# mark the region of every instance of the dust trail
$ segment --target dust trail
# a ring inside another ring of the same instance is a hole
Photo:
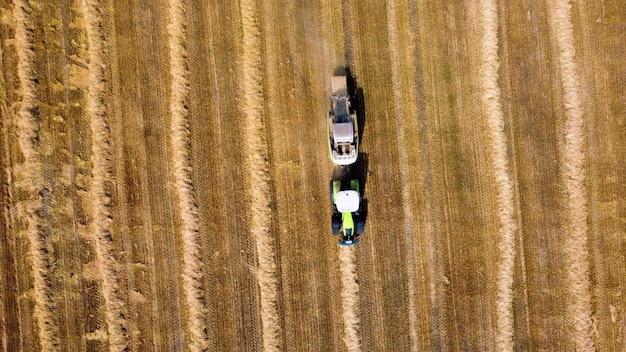
[[[412,212],[410,206],[410,190],[408,184],[409,179],[408,172],[408,164],[407,149],[405,141],[402,100],[399,98],[394,99],[397,130],[398,151],[400,168],[400,179],[403,180],[402,185],[402,195],[403,211],[405,227],[405,246],[407,255],[406,266],[408,273],[408,278],[407,282],[408,292],[409,337],[410,337],[411,350],[416,350],[418,341],[417,330],[416,301],[415,303],[415,267],[413,237],[413,230],[411,222],[413,218]],[[400,56],[398,50],[398,43],[396,21],[396,5],[394,0],[388,0],[386,4],[388,33],[393,92],[399,92],[403,90],[399,83],[403,80],[398,66],[400,62]]]
[[[107,47],[104,30],[106,26],[101,16],[103,7],[99,0],[82,0],[81,5],[81,11],[85,20],[88,43],[89,63],[89,89],[86,102],[86,110],[90,121],[92,137],[92,161],[93,165],[92,186],[90,193],[90,215],[93,219],[91,231],[95,244],[96,255],[106,309],[106,318],[110,347],[111,351],[122,351],[128,348],[127,324],[124,303],[120,290],[119,269],[119,264],[116,259],[110,227],[113,221],[110,209],[111,196],[110,191],[113,182],[111,140],[106,101],[106,59],[111,56]]]
[[[485,112],[490,132],[492,165],[496,180],[499,223],[499,258],[497,278],[496,306],[497,312],[496,351],[512,351],[514,346],[513,335],[514,318],[513,313],[513,285],[515,253],[516,255],[515,240],[518,227],[515,216],[516,211],[515,204],[514,186],[507,154],[507,139],[504,127],[504,118],[500,98],[501,94],[498,84],[499,76],[498,72],[499,66],[497,28],[498,24],[496,0],[481,0],[480,5],[480,22],[482,26],[481,55],[481,71],[480,69],[483,108]]]
[[[185,11],[183,4],[179,1],[173,0],[169,2],[170,14],[168,28],[170,52],[171,90],[170,106],[171,112],[171,148],[175,182],[181,216],[181,232],[184,255],[183,282],[188,312],[190,332],[190,350],[195,351],[200,351],[208,349],[209,345],[207,325],[207,308],[205,303],[202,279],[202,264],[200,250],[198,210],[195,200],[191,176],[190,151],[190,135],[188,115],[189,77],[189,71],[187,67],[187,59]]]
[[[25,232],[29,245],[29,256],[32,267],[33,284],[34,314],[40,336],[41,349],[45,351],[55,350],[59,344],[59,328],[54,319],[54,312],[55,308],[49,283],[51,271],[54,265],[53,250],[46,244],[49,233],[49,228],[42,217],[48,211],[46,203],[49,198],[49,191],[45,184],[42,172],[42,164],[39,158],[38,151],[40,139],[38,86],[34,65],[35,61],[34,24],[31,18],[34,10],[28,1],[16,0],[14,4],[13,15],[15,22],[15,46],[18,58],[17,73],[21,88],[22,97],[15,121],[18,142],[24,158],[22,164],[14,166],[14,186],[28,192],[30,198],[16,204],[17,218],[24,222],[27,228]]]
[[[342,285],[342,310],[344,325],[344,342],[348,351],[362,351],[359,333],[359,301],[358,297],[359,291],[359,285],[357,280],[356,256],[354,247],[339,247],[340,268]]]
[[[277,269],[273,239],[270,229],[271,221],[270,203],[271,199],[270,178],[268,161],[269,157],[268,143],[266,139],[267,133],[263,113],[264,108],[263,93],[263,78],[261,42],[261,30],[257,15],[257,5],[255,0],[242,0],[240,3],[242,19],[243,39],[243,111],[245,118],[244,142],[247,161],[247,167],[250,173],[248,185],[251,215],[250,224],[250,232],[255,242],[258,260],[258,267],[256,273],[260,291],[263,350],[268,351],[276,351],[281,349],[280,337],[281,330],[277,307],[277,291],[278,283],[276,275]]]
[[[588,351],[595,350],[593,336],[590,285],[589,255],[587,245],[587,221],[588,215],[585,185],[585,153],[583,148],[585,144],[584,125],[584,115],[580,93],[581,89],[575,62],[574,32],[570,14],[571,6],[568,0],[549,1],[550,24],[558,52],[558,63],[563,91],[563,101],[565,109],[564,134],[563,142],[558,146],[563,169],[561,176],[564,190],[566,218],[564,222],[567,230],[564,245],[565,261],[567,265],[567,280],[569,284],[568,317],[573,328],[572,337],[578,351]]]

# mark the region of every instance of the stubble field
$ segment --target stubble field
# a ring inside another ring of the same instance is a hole
[[[543,1],[465,0],[461,1],[367,0],[206,1],[202,0],[0,0],[0,179],[2,185],[0,227],[0,351],[276,351],[431,351],[486,350],[623,351],[626,347],[626,295],[623,291],[626,274],[626,15],[623,1]],[[328,156],[325,125],[331,75],[347,66],[362,91],[362,141],[358,167],[368,208],[366,230],[357,246],[341,248],[331,234],[328,183],[337,173]]]

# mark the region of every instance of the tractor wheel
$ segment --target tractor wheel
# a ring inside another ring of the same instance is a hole
[[[361,216],[356,217],[356,225],[355,223],[356,234],[359,235],[363,234],[365,225],[365,220],[364,216],[360,215]]]
[[[333,214],[332,219],[332,227],[333,235],[337,235],[341,232],[340,231],[342,225],[341,216],[340,214]]]

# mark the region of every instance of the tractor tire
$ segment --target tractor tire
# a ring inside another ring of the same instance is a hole
[[[359,235],[363,234],[365,225],[365,219],[363,215],[361,215],[356,217],[356,222],[355,226],[356,234]]]
[[[332,227],[333,235],[337,235],[341,232],[340,231],[342,225],[342,222],[341,215],[339,214],[333,214],[332,219]]]

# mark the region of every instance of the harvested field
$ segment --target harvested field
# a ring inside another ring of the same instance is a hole
[[[2,186],[0,205],[0,351],[442,351],[489,350],[622,351],[626,349],[626,128],[626,15],[623,3],[561,0],[532,2],[477,0],[419,2],[412,0],[277,1],[127,0],[0,0],[0,178]],[[348,67],[359,89],[356,100],[362,139],[359,162],[349,171],[360,178],[369,213],[359,245],[343,248],[332,235],[328,182],[342,172],[329,161],[325,119],[332,75]]]

